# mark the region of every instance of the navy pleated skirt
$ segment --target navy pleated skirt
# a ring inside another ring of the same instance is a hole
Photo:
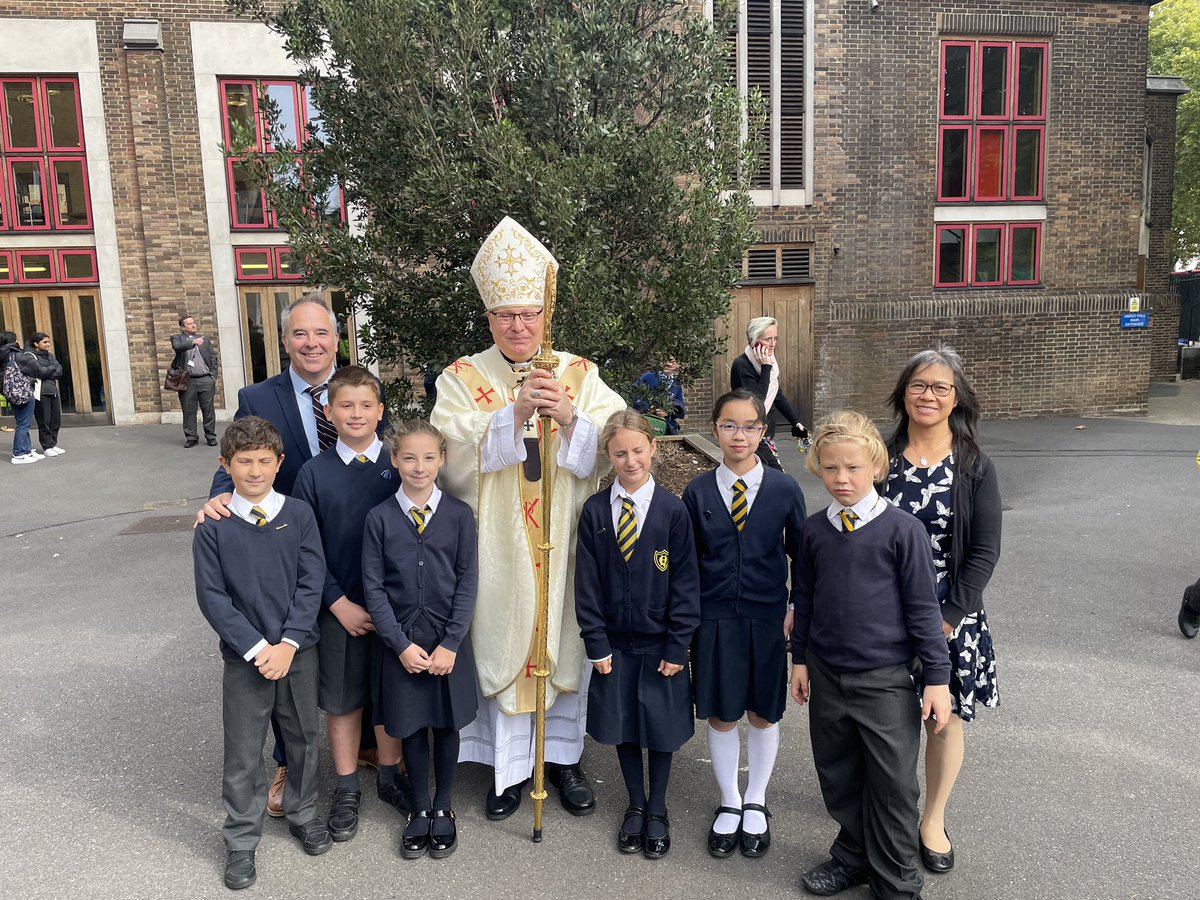
[[[774,723],[782,718],[788,693],[788,674],[785,642],[781,621],[749,618],[729,618],[702,622],[695,634],[692,647],[692,671],[695,693],[696,718],[717,718],[726,722],[738,721],[746,712],[753,712],[766,721]]]
[[[393,738],[403,739],[426,727],[462,729],[474,719],[478,702],[475,677],[475,666],[469,634],[459,646],[453,670],[449,675],[437,676],[424,672],[413,675],[406,670],[396,654],[383,648],[377,692],[375,719]],[[444,634],[423,616],[418,616],[409,630],[409,638],[429,653],[438,646]]]
[[[693,736],[694,728],[690,677],[687,666],[669,678],[657,672],[662,658],[661,648],[648,650],[613,650],[612,672],[605,675],[592,671],[588,688],[587,707],[587,733],[596,741],[606,744],[634,743],[645,749],[674,753]]]

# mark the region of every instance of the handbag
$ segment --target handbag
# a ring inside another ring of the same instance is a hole
[[[34,397],[32,380],[18,369],[14,353],[10,355],[4,369],[2,382],[0,382],[0,387],[4,395],[12,406],[21,406],[32,401]]]
[[[182,368],[169,367],[166,376],[164,383],[164,390],[174,391],[181,393],[187,390],[190,380],[190,374],[186,369]]]

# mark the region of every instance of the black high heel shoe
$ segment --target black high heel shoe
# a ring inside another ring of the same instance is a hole
[[[631,805],[625,811],[621,826],[619,830],[617,839],[618,849],[623,853],[636,853],[643,850],[643,839],[646,819],[645,808]],[[642,826],[635,832],[626,830],[626,823],[632,818],[641,818]]]
[[[742,809],[722,806],[715,811],[713,823],[708,836],[708,848],[710,855],[719,858],[729,857],[739,845],[741,830],[740,820],[742,815]],[[729,834],[722,834],[715,831],[715,822],[723,813],[739,817],[739,826],[735,831]]]
[[[432,813],[428,810],[420,810],[410,813],[401,842],[401,856],[406,859],[415,859],[426,854],[430,845],[430,829]]]
[[[447,834],[435,834],[431,831],[428,838],[429,852],[430,857],[436,859],[443,858],[453,853],[457,846],[457,833],[455,821],[456,817],[452,810],[448,809],[433,810],[433,819],[449,819],[451,831]]]
[[[947,873],[953,869],[955,862],[954,848],[952,843],[949,851],[945,853],[936,852],[931,850],[920,839],[920,854],[922,862],[925,868],[932,873],[939,874]],[[948,842],[949,840],[948,830],[943,829]]]
[[[649,837],[644,829],[642,841],[644,856],[648,859],[658,859],[666,855],[670,848],[670,824],[667,815],[663,814],[648,814],[645,820],[647,825],[651,822],[659,822],[663,824],[665,831],[664,835],[659,838]]]

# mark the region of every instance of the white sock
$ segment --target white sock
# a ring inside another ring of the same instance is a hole
[[[721,795],[721,805],[740,810],[743,801],[738,788],[738,778],[741,744],[737,727],[727,732],[720,732],[709,725],[707,732],[708,745],[714,773]],[[712,828],[719,834],[732,834],[737,831],[739,824],[739,817],[723,812],[717,818]]]
[[[748,784],[743,803],[753,803],[765,805],[765,792],[773,771],[779,745],[779,728],[777,723],[762,729],[750,725],[748,729],[747,748],[748,770]],[[760,834],[766,831],[767,825],[766,817],[760,812],[753,810],[745,810],[743,817],[743,831],[753,834]]]

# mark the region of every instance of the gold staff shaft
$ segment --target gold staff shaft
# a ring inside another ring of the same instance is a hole
[[[553,548],[550,538],[553,485],[552,464],[555,458],[551,432],[552,422],[544,413],[540,443],[541,473],[540,490],[543,540],[539,545],[541,560],[537,582],[536,637],[536,664],[535,751],[534,784],[531,796],[534,802],[534,827],[532,841],[542,841],[543,806],[547,795],[545,788],[545,735],[546,681],[550,674],[548,652],[548,613],[550,586],[550,561]],[[560,360],[552,351],[552,319],[556,296],[556,274],[553,267],[548,265],[545,286],[544,311],[544,331],[540,350],[532,362],[533,368],[556,373]]]

